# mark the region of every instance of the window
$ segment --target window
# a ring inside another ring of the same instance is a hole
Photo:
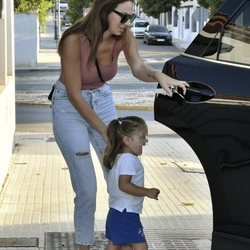
[[[167,32],[168,31],[166,27],[164,26],[150,26],[149,29],[150,32]]]
[[[190,27],[190,8],[188,8],[185,13],[185,29],[189,29]]]
[[[142,28],[146,27],[145,28],[150,24],[147,22],[135,22],[135,25],[133,26],[138,27],[144,27]]]
[[[250,3],[249,1],[246,3],[229,19],[228,15],[224,13],[218,13],[214,16],[210,20],[207,24],[187,49],[186,53],[211,59],[235,63],[238,63],[250,65]]]
[[[167,24],[171,25],[172,23],[172,8],[171,10],[167,12]]]
[[[178,13],[177,9],[175,9],[174,14],[174,21],[173,26],[176,27],[177,27],[178,21]]]
[[[250,64],[250,3],[248,2],[233,18],[224,28],[224,34],[222,38],[222,43],[221,48],[218,59],[225,61],[241,63],[246,64]]]

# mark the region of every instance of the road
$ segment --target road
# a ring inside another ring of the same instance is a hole
[[[17,96],[19,92],[26,91],[30,93],[33,92],[44,91],[47,93],[51,87],[51,86],[57,79],[59,75],[59,70],[36,71],[34,70],[31,71],[27,70],[16,70],[16,86]],[[161,71],[165,62],[171,58],[179,54],[180,50],[173,46],[168,46],[152,45],[150,46],[143,44],[142,39],[137,39],[140,53],[141,56],[146,63],[156,69]],[[119,59],[119,67],[117,76],[110,82],[114,90],[118,89],[126,91],[130,89],[135,90],[142,88],[141,82],[133,77],[130,70],[128,66],[124,64],[125,59],[122,54]],[[148,83],[144,84],[144,88],[146,87],[150,89],[155,88],[155,83]],[[126,82],[126,84],[123,83]]]
[[[32,105],[24,104],[18,105],[17,103],[16,108],[16,131],[19,132],[43,133],[52,133],[52,115],[50,106],[46,105]],[[176,136],[176,134],[170,129],[154,120],[154,116],[153,111],[147,110],[121,110],[117,109],[118,116],[122,117],[130,115],[134,115],[142,117],[147,123],[149,131],[149,135],[167,135]]]
[[[60,73],[59,69],[55,69],[51,70],[17,70],[16,73],[16,115],[17,131],[44,132],[52,132],[51,119],[51,110],[49,105],[41,105],[44,104],[50,104],[47,97],[51,87],[57,79]],[[126,65],[124,55],[121,54],[119,61],[119,68],[117,76],[109,83],[115,96],[117,105],[128,105],[128,101],[134,105],[140,101],[140,105],[148,105],[148,99],[151,106],[153,102],[154,93],[157,83],[144,83],[133,77],[128,66]],[[161,71],[165,62],[171,58],[179,54],[181,51],[174,46],[149,45],[143,44],[142,39],[137,39],[140,54],[144,61],[151,66]],[[153,111],[133,111],[119,110],[118,112],[119,116],[124,116],[130,114],[139,115],[151,123],[154,121],[153,115]],[[167,128],[164,129],[162,124],[161,131],[168,132]],[[41,43],[42,46],[48,46],[48,43]],[[142,98],[146,99],[143,104]]]

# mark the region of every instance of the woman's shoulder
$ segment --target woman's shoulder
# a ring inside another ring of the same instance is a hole
[[[72,43],[79,42],[80,34],[81,33],[74,33],[67,35],[67,37],[65,37],[64,41],[67,43]]]
[[[68,46],[72,47],[73,45],[73,47],[77,46],[78,47],[81,43],[81,45],[85,44],[86,40],[87,42],[88,40],[86,36],[83,32],[78,32],[80,33],[74,33],[67,35],[67,38],[66,36],[63,42],[64,46]]]

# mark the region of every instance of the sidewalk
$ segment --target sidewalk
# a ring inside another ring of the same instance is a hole
[[[68,170],[51,133],[16,133],[16,144],[8,176],[0,196],[0,212],[1,220],[0,240],[0,249],[8,249],[1,246],[11,245],[13,249],[44,249],[48,250],[61,249],[73,249],[73,194],[70,182]],[[150,134],[149,142],[144,151],[141,159],[145,167],[146,181],[145,185],[157,187],[161,190],[159,201],[145,199],[144,208],[142,218],[150,250],[181,249],[197,249],[206,250],[210,249],[210,242],[212,226],[211,204],[206,177],[198,161],[188,146],[177,136],[173,134],[164,135]],[[99,250],[104,249],[105,240],[104,233],[106,213],[108,209],[106,188],[97,158],[93,151],[94,160],[98,182],[98,189],[96,219],[95,229],[96,233],[96,241],[93,249]],[[2,238],[14,238],[12,242],[7,242]],[[23,248],[16,246],[24,244]]]
[[[65,250],[73,250],[73,194],[67,167],[51,132],[45,133],[25,133],[17,132],[12,160],[5,183],[0,194],[0,249],[16,250],[20,249],[31,250],[39,249],[50,250],[60,249]],[[145,198],[142,220],[149,246],[149,250],[207,250],[211,248],[212,210],[209,190],[205,174],[198,160],[190,148],[181,138],[171,131],[166,133],[158,123],[147,121],[149,128],[149,142],[140,158],[145,167],[145,185],[149,187],[158,187],[161,191],[158,201]],[[92,249],[103,250],[106,243],[104,236],[106,214],[108,209],[106,187],[96,155],[92,151],[98,182],[98,191],[95,230],[95,244]],[[54,41],[51,36],[43,35],[41,42],[47,45],[40,51],[38,69],[54,69],[59,66],[59,59],[56,55],[55,49],[50,47]]]

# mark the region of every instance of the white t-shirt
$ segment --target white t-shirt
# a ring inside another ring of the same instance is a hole
[[[115,209],[121,212],[126,208],[127,212],[141,213],[142,211],[144,196],[134,196],[121,191],[118,184],[120,174],[121,175],[131,175],[132,177],[131,182],[136,185],[143,187],[144,185],[144,168],[141,162],[138,157],[132,154],[128,153],[123,153],[118,155],[114,165],[110,171],[109,169],[108,180],[109,204],[110,207]]]

